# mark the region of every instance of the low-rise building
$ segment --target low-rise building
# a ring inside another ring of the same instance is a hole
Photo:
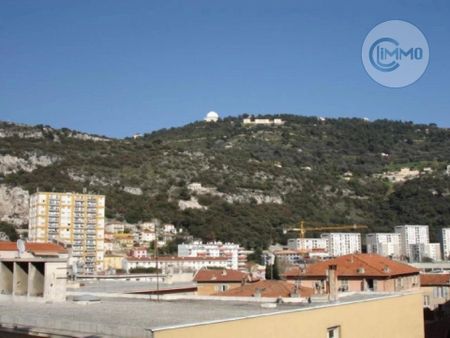
[[[244,284],[248,280],[249,276],[248,274],[237,270],[227,269],[213,269],[201,268],[195,275],[193,280],[197,285],[197,295],[211,295],[233,289],[238,287]]]
[[[138,233],[139,243],[141,244],[154,242],[156,238],[156,235],[154,231],[147,230],[143,230],[139,232]]]
[[[219,337],[246,338],[272,338],[276,337],[289,338],[307,337],[312,338],[424,338],[423,297],[419,293],[406,293],[386,294],[375,293],[355,294],[340,298],[339,302],[313,302],[300,305],[272,303],[269,308],[256,301],[252,302],[221,301],[217,300],[203,301],[184,300],[179,302],[167,301],[156,302],[137,300],[124,300],[113,299],[89,306],[81,306],[72,301],[62,305],[49,303],[45,305],[45,311],[42,311],[42,305],[19,302],[0,302],[0,309],[9,314],[2,316],[2,325],[19,330],[25,327],[36,335],[40,334],[72,336],[121,337],[184,338],[188,337],[203,338]],[[34,325],[30,323],[30,318],[34,319]]]
[[[226,257],[229,262],[229,267],[233,269],[237,269],[245,265],[246,259],[246,251],[237,244],[232,243],[212,242],[204,243],[197,241],[190,243],[183,243],[178,245],[178,257]]]
[[[104,257],[104,271],[110,272],[113,271],[121,270],[123,266],[123,260],[127,257],[123,254],[115,253],[106,253]]]
[[[327,293],[327,273],[329,265],[335,265],[337,268],[338,289],[343,292],[347,291],[354,292],[370,290],[380,292],[390,292],[415,289],[419,289],[419,270],[406,264],[398,262],[376,254],[351,254],[311,264],[301,271],[299,267],[292,267],[285,273],[285,277],[288,281],[300,283],[301,286],[314,288],[316,293]]]
[[[299,250],[287,249],[289,250],[276,250],[272,253],[278,261],[279,264],[286,265],[293,265],[297,264],[302,261],[305,253]]]
[[[304,298],[311,297],[314,292],[312,288],[301,287],[286,281],[278,280],[262,280],[254,282],[247,282],[237,287],[231,288],[223,292],[216,293],[217,296],[232,297],[253,297],[276,298],[296,298],[300,297]]]
[[[128,272],[132,269],[141,268],[154,268],[158,267],[164,273],[171,273],[194,272],[202,268],[207,267],[221,268],[225,269],[230,268],[228,259],[224,257],[187,257],[165,256],[161,256],[156,259],[152,257],[143,258],[127,257],[124,260],[124,264],[123,269]]]
[[[64,247],[51,243],[25,243],[25,250],[19,253],[15,242],[0,242],[0,300],[4,299],[8,301],[21,300],[56,302],[54,301],[65,301],[68,264],[68,255],[67,251]]]
[[[420,280],[421,290],[424,296],[424,306],[432,310],[436,309],[439,305],[447,303],[450,299],[450,274],[446,273],[441,273],[439,274],[420,274]]]
[[[119,246],[119,248],[123,249],[127,249],[129,250],[133,248],[134,244],[134,238],[133,234],[129,233],[115,233],[117,234],[113,234],[113,242]]]
[[[112,223],[107,223],[105,226],[105,232],[116,233],[123,233],[125,230],[125,225],[124,223],[114,222]]]
[[[134,247],[130,252],[130,256],[137,258],[147,258],[148,256],[148,248],[144,247]]]

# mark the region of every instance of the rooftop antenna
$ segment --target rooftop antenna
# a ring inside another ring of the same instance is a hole
[[[25,245],[25,241],[21,239],[18,239],[16,243],[17,248],[18,252],[18,258],[21,258],[23,254],[24,254],[26,250]]]

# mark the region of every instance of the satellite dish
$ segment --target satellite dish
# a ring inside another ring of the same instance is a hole
[[[21,239],[20,239],[18,240],[17,240],[16,244],[19,256],[20,259],[21,257],[26,250],[25,243],[25,241]]]
[[[8,241],[10,240],[8,235],[4,232],[0,232],[0,241]]]

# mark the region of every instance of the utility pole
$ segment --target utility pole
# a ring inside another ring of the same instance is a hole
[[[155,238],[155,250],[154,250],[156,270],[156,299],[158,303],[160,299],[159,294],[159,270],[158,251],[158,233],[160,222],[159,220],[155,219],[154,218],[153,224],[154,222]]]

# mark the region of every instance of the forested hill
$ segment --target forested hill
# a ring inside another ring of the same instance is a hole
[[[430,224],[434,240],[441,226],[450,226],[450,177],[445,173],[450,160],[450,130],[428,125],[382,120],[371,122],[360,119],[322,119],[289,115],[280,115],[287,122],[282,126],[244,126],[241,117],[226,118],[216,123],[196,122],[183,127],[157,131],[139,138],[115,139],[89,135],[67,129],[56,129],[46,126],[28,126],[0,123],[0,178],[3,191],[19,186],[31,193],[38,188],[42,191],[81,191],[85,189],[107,195],[107,217],[126,220],[132,223],[156,218],[184,227],[193,235],[201,238],[240,242],[248,247],[264,247],[271,243],[284,240],[282,228],[302,220],[318,224],[367,224],[371,231],[391,231],[397,224]],[[14,219],[16,215],[2,215]]]

